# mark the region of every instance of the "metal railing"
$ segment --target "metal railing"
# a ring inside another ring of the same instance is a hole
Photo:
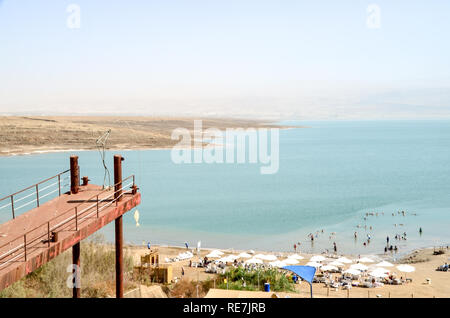
[[[46,179],[21,190],[12,194],[7,196],[0,199],[0,212],[7,207],[11,207],[12,219],[15,219],[17,211],[32,204],[36,202],[36,207],[39,207],[43,199],[57,192],[59,197],[62,192],[62,188],[69,185],[69,184],[64,183],[70,179],[66,174],[71,170],[66,170],[52,177]],[[28,201],[21,202],[31,197]],[[47,185],[50,181],[55,181],[52,183]],[[27,194],[31,189],[33,192]],[[48,193],[44,191],[49,190]]]
[[[131,175],[113,186],[103,190],[86,200],[58,215],[54,218],[36,227],[0,246],[0,270],[4,266],[12,262],[19,261],[26,261],[31,249],[35,247],[42,247],[46,245],[50,246],[54,233],[64,230],[67,231],[78,231],[81,222],[92,216],[99,218],[101,211],[115,203],[117,207],[119,201],[124,195],[132,192],[132,190],[124,192],[123,190],[128,187],[133,188],[135,185],[135,176]],[[7,252],[1,252],[8,244],[10,248]],[[94,201],[95,203],[83,208],[81,206]],[[101,195],[111,191],[113,192],[102,198]],[[122,186],[117,190],[116,186]]]

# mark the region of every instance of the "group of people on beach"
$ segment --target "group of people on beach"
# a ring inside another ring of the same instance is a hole
[[[320,234],[325,234],[324,228],[313,233],[308,233],[308,238],[310,241],[312,246],[314,245],[314,241],[318,238]],[[390,238],[391,237],[387,236],[386,241],[386,245],[384,248],[384,252],[393,251],[397,252],[399,248],[394,244],[390,244]],[[373,216],[377,217],[386,214],[383,212],[366,212],[363,218],[366,223],[370,216]],[[403,234],[396,234],[392,237],[397,241],[403,241],[407,240],[407,235],[405,231]],[[372,237],[370,233],[366,233],[366,239],[362,243],[363,246],[366,247],[370,244]],[[367,224],[363,225],[359,224],[355,227],[359,228],[363,228],[367,231],[372,231],[373,227]],[[406,216],[407,212],[403,210],[399,211],[396,213],[392,213],[392,216],[399,215]],[[294,250],[296,253],[298,249],[302,243],[298,242],[293,245],[294,246]],[[330,241],[335,238],[336,232],[331,232],[329,236]],[[335,241],[333,243],[333,249],[334,253],[337,253],[337,245]],[[355,244],[358,239],[358,233],[356,230],[354,233]],[[394,223],[395,227],[399,226],[403,226],[405,224],[395,224]],[[419,232],[422,236],[422,228],[420,226]],[[418,215],[415,213],[410,213],[410,215]],[[328,253],[328,249],[324,250]]]

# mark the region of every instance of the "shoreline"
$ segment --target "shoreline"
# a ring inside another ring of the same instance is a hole
[[[75,152],[96,151],[99,149],[95,148],[84,148],[72,149],[46,148],[46,150],[42,150],[20,151],[9,152],[7,151],[0,152],[0,158],[3,157],[29,156],[36,155],[51,153],[62,153]],[[113,147],[104,150],[106,151],[144,151],[155,150],[155,151],[172,149],[168,146],[166,147],[144,148],[129,148]]]
[[[373,257],[382,260],[389,260],[396,264],[403,264],[405,260],[412,257],[417,258],[418,253],[420,255],[425,251],[434,250],[440,248],[448,249],[450,246],[450,245],[431,246],[415,248],[400,255],[397,258],[387,257],[388,255],[377,253],[361,253],[356,255],[349,253],[337,253],[336,255],[348,257],[354,259],[365,257]],[[334,253],[328,253],[323,252],[319,253],[302,252],[301,250],[296,252],[292,251],[266,250],[260,249],[253,249],[255,254],[262,253],[272,253],[278,255],[286,256],[292,254],[298,254],[310,256],[317,255],[331,255]],[[250,250],[248,249],[220,248],[212,247],[201,247],[200,251],[209,251],[218,250],[229,253],[236,253],[247,252]],[[182,251],[186,250],[186,246],[155,243],[150,246],[165,249],[176,249]],[[138,249],[147,248],[146,246],[142,245],[126,243],[124,246],[131,249]],[[190,246],[188,250],[196,250],[196,246]],[[109,242],[106,244],[114,244]]]
[[[106,150],[160,150],[169,149],[179,142],[171,138],[172,131],[178,128],[185,128],[192,134],[194,127],[194,120],[202,120],[202,130],[210,128],[216,128],[220,130],[232,129],[267,128],[289,129],[306,128],[302,126],[284,125],[280,123],[266,120],[254,120],[235,118],[217,118],[161,117],[105,116],[0,116],[0,138],[4,141],[0,147],[0,157],[74,151],[97,151],[96,140],[106,132],[111,130],[106,146]]]

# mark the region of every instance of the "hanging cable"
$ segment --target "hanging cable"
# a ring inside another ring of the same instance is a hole
[[[105,160],[106,145],[111,132],[110,128],[108,131],[96,140],[96,145],[101,157],[102,163],[104,167],[105,171],[104,172],[104,176],[103,189],[105,189],[106,182],[106,178],[108,178],[108,188],[112,187],[111,186],[110,173],[108,168],[107,167]]]

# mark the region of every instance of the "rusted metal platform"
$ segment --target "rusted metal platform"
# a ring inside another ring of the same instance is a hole
[[[79,250],[79,242],[114,220],[121,220],[121,216],[135,207],[140,203],[141,197],[134,182],[134,176],[130,176],[122,180],[120,172],[119,182],[109,189],[104,189],[100,186],[87,184],[87,177],[84,181],[85,185],[76,185],[76,191],[61,194],[57,197],[36,207],[29,211],[17,216],[7,222],[0,225],[0,291],[30,273],[68,249],[74,247]],[[120,225],[120,234],[122,230]]]

